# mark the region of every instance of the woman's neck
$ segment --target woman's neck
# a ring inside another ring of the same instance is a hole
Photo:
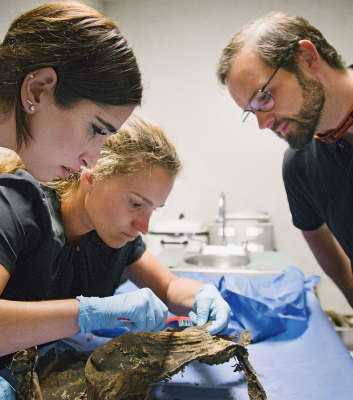
[[[12,113],[4,114],[5,115],[0,115],[0,147],[3,147],[11,150],[16,151],[17,147],[16,138],[16,127],[15,120],[13,115],[13,111]]]
[[[79,188],[75,191],[70,193],[63,197],[61,203],[61,207],[64,229],[65,236],[68,241],[76,245],[84,243],[87,239],[88,233],[93,230],[93,228],[85,211],[84,202],[84,198],[82,193]]]

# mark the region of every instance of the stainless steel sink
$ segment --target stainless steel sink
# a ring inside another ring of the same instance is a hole
[[[230,248],[231,255],[225,251],[219,251],[221,246],[206,247],[206,253],[190,253],[184,256],[181,262],[176,265],[168,267],[170,271],[177,275],[185,273],[196,272],[202,273],[206,275],[211,275],[222,276],[225,274],[235,274],[250,277],[257,277],[275,274],[280,274],[284,272],[280,270],[273,270],[253,268],[249,260],[248,254],[242,247],[234,248]]]
[[[185,264],[188,264],[201,267],[215,267],[223,269],[228,269],[233,267],[237,267],[246,268],[246,266],[249,262],[248,256],[246,254],[242,255],[226,254],[223,255],[219,254],[204,254],[200,253],[198,254],[190,255],[183,260]]]

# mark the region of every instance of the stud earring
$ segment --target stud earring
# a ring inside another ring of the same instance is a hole
[[[29,77],[32,78],[33,78],[33,74],[30,74]]]
[[[28,108],[32,111],[36,110],[35,109],[35,107],[34,107],[32,102],[31,101],[27,99],[27,103],[31,106]]]

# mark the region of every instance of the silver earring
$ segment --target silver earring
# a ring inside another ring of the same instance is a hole
[[[32,78],[33,78],[33,74],[30,74],[29,77]]]
[[[28,108],[32,111],[36,110],[35,109],[35,107],[34,107],[32,102],[31,101],[27,99],[27,103],[31,106]]]

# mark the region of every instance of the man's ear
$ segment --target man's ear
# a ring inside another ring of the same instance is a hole
[[[81,189],[86,192],[90,192],[92,188],[94,185],[94,180],[95,182],[94,176],[91,170],[86,168],[82,171],[81,175],[80,182]]]
[[[44,93],[53,93],[57,82],[57,75],[54,69],[50,67],[46,67],[32,72],[26,76],[23,82],[21,90],[21,98],[23,107],[28,113],[32,113],[36,111],[39,105]]]
[[[321,58],[314,45],[311,41],[307,40],[300,40],[299,43],[299,48],[297,52],[297,61],[298,67],[304,71],[305,70],[310,72],[316,72],[320,65]]]

